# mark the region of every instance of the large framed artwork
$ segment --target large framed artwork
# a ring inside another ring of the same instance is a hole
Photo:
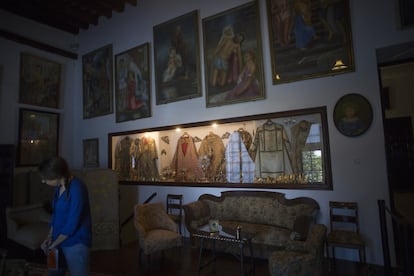
[[[52,108],[59,108],[61,84],[62,65],[56,62],[27,53],[21,53],[20,58],[20,86],[19,103]]]
[[[332,189],[332,184],[328,130],[326,112],[326,106],[310,108],[210,121],[135,130],[108,134],[109,167],[117,172],[121,184],[209,187],[244,188]]]
[[[204,61],[206,96],[206,106],[210,107],[234,103],[263,99],[265,96],[263,70],[261,36],[258,1],[254,1],[203,19]]]
[[[327,1],[318,1],[300,0],[296,1],[278,0],[267,0],[268,23],[272,70],[272,76],[273,84],[277,84],[354,71],[354,63],[350,17],[349,0]]]
[[[121,122],[143,118],[151,116],[151,102],[150,97],[151,93],[150,78],[149,49],[149,43],[145,43],[141,45],[116,55],[115,58],[115,69],[116,75],[115,86],[116,122]]]
[[[43,160],[58,154],[59,128],[59,114],[57,113],[26,109],[20,109],[19,114],[19,130],[17,162],[19,166],[34,166],[39,164]]]
[[[83,80],[83,118],[86,119],[113,113],[113,79],[112,44],[110,44],[93,51],[82,56]]]
[[[153,27],[154,39],[154,57],[156,97],[156,104],[158,105],[192,98],[201,97],[200,65],[198,19],[198,11],[193,11]]]

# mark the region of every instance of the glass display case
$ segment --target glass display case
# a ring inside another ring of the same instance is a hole
[[[108,134],[109,144],[109,167],[117,171],[120,181],[124,184],[226,187],[302,189],[332,189],[332,184],[326,107],[311,108],[210,121],[113,133]]]

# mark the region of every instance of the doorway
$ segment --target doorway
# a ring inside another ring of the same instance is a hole
[[[410,173],[414,171],[414,165],[413,152],[414,148],[413,141],[414,134],[413,130],[414,106],[414,95],[413,91],[414,83],[414,61],[382,66],[379,67],[381,85],[382,87],[382,101],[384,129],[384,133],[386,148],[386,153],[388,172],[388,177],[390,192],[414,192],[414,183]]]
[[[392,212],[397,214],[410,223],[414,227],[414,193],[414,180],[411,175],[414,170],[414,138],[413,126],[414,116],[414,98],[413,94],[414,80],[414,60],[409,61],[393,62],[387,65],[379,65],[379,72],[381,84],[381,94],[383,114],[385,144],[386,150],[388,181],[389,185],[391,208]],[[397,224],[393,223],[394,240],[397,266],[402,267],[404,255],[402,252],[407,249],[405,242],[401,237],[397,228]],[[414,243],[409,250],[413,251]]]

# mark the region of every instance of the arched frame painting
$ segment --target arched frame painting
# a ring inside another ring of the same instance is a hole
[[[326,112],[326,106],[311,108],[200,122],[113,133],[108,133],[108,167],[117,171],[120,183],[128,185],[151,185],[174,186],[252,188],[305,189],[332,189],[329,140]]]
[[[350,137],[356,137],[361,135],[365,133],[369,128],[372,122],[373,117],[373,113],[372,108],[368,100],[364,96],[354,93],[353,93],[342,96],[335,105],[333,117],[335,125],[338,131],[344,135]]]

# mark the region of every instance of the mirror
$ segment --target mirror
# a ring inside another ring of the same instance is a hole
[[[210,187],[301,189],[332,189],[332,185],[326,107],[316,107],[305,109],[256,115],[219,120],[114,133],[108,135],[110,157],[108,166],[118,172],[119,179],[122,184],[149,185],[199,186]]]

